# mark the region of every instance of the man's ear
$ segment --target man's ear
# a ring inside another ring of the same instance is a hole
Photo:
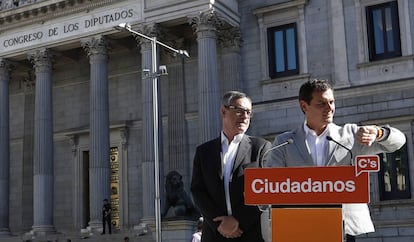
[[[300,100],[299,103],[300,103],[300,107],[303,113],[306,113],[307,109],[307,104],[304,100]]]
[[[224,106],[221,106],[221,116],[224,116],[225,114],[225,112],[226,110]]]

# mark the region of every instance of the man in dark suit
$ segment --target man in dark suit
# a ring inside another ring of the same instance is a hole
[[[252,112],[252,101],[245,93],[230,91],[223,96],[220,110],[222,119],[222,131],[220,136],[197,147],[195,154],[191,187],[191,191],[196,205],[200,210],[204,219],[202,238],[202,242],[224,242],[228,241],[241,242],[263,242],[260,223],[260,212],[257,206],[246,206],[244,202],[244,168],[249,167],[261,167],[263,160],[263,154],[271,147],[271,143],[261,138],[249,136],[245,134],[249,126]]]
[[[385,152],[394,152],[403,146],[406,140],[405,135],[397,129],[387,126],[383,126],[369,125],[361,126],[349,123],[339,126],[333,123],[333,119],[335,111],[335,100],[332,87],[326,80],[322,80],[314,79],[303,84],[300,89],[299,94],[299,103],[302,110],[305,115],[305,121],[300,124],[296,129],[281,134],[276,137],[274,143],[278,144],[286,141],[292,138],[294,144],[272,151],[271,157],[265,166],[272,167],[318,166],[340,166],[353,165],[352,160],[352,155],[370,155]],[[374,227],[372,222],[367,204],[343,204],[343,210],[344,230],[347,236],[347,242],[355,242],[354,236],[365,233],[374,232]],[[351,152],[342,146],[347,147]]]
[[[110,235],[111,233],[111,206],[107,198],[103,200],[104,203],[102,209],[102,222],[103,230],[102,234],[106,234],[105,233],[106,224],[107,224],[109,232]]]

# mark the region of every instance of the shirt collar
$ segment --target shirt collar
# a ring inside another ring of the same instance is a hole
[[[222,130],[221,135],[221,144],[229,144],[228,138],[226,136]],[[244,133],[240,133],[242,134],[239,134],[235,136],[234,137],[234,138],[232,142],[237,143],[239,143],[242,139],[244,135]]]
[[[303,125],[306,136],[313,135],[313,136],[317,136],[315,131],[311,129],[307,126],[307,124],[306,119]],[[329,123],[325,129],[319,136],[319,137],[326,136],[331,125],[331,123]]]

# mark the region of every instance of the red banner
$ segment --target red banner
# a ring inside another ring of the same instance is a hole
[[[326,204],[359,203],[369,203],[369,180],[368,173],[364,172],[356,176],[354,166],[334,166],[332,167],[294,167],[272,168],[247,168],[245,171],[245,203],[250,205],[269,204],[275,205]]]

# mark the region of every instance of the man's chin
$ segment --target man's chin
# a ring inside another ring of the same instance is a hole
[[[241,134],[246,132],[247,128],[245,127],[238,127],[238,131],[237,129],[239,135],[240,134]]]
[[[328,124],[332,123],[333,121],[333,117],[325,119],[325,123]]]

